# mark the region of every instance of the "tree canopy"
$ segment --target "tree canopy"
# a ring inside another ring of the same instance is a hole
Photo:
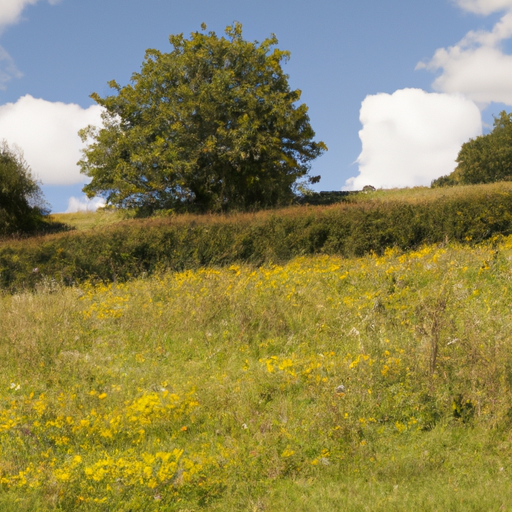
[[[297,105],[302,91],[291,90],[280,63],[289,59],[289,52],[276,49],[277,40],[274,35],[260,43],[245,41],[242,36],[242,25],[236,23],[225,29],[226,37],[219,37],[213,32],[206,33],[206,25],[186,39],[182,34],[169,36],[172,52],[164,53],[154,49],[147,49],[140,73],[132,74],[131,83],[122,88],[115,80],[108,83],[117,93],[103,98],[95,93],[90,96],[104,108],[102,128],[88,127],[79,132],[83,140],[88,142],[79,163],[82,173],[93,179],[84,189],[89,197],[99,195],[115,206],[150,210],[190,208],[205,211],[215,211],[281,204],[291,200],[297,185],[317,182],[319,177],[309,176],[312,161],[327,149],[323,142],[315,142],[306,104]]]
[[[33,231],[41,225],[43,215],[47,213],[47,206],[44,200],[42,192],[37,182],[32,175],[30,168],[24,159],[22,151],[16,147],[10,148],[6,141],[1,141],[0,146],[0,235],[6,235]]]
[[[455,170],[449,175],[441,177],[431,183],[433,187],[470,184],[489,183],[500,181],[512,181],[512,114],[502,111],[499,117],[494,117],[494,128],[489,134],[477,137],[463,144],[456,160],[458,164]]]

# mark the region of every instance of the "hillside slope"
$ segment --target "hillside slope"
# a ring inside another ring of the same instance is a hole
[[[415,251],[386,250],[384,254],[347,259],[328,255],[296,258],[283,265],[245,265],[161,273],[124,283],[62,287],[52,282],[40,284],[36,292],[0,296],[0,508],[4,511],[145,510],[349,511],[368,510],[476,511],[506,509],[512,501],[510,417],[512,413],[511,277],[512,237],[470,247],[466,245],[424,246]]]

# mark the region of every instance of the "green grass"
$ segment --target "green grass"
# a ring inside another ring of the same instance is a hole
[[[512,238],[498,238],[474,247],[457,245],[425,246],[414,251],[387,250],[385,254],[346,259],[328,255],[296,258],[283,265],[241,265],[163,273],[122,283],[63,287],[51,281],[40,282],[35,292],[0,295],[0,510],[51,510],[177,510],[304,511],[509,510],[512,499],[512,432],[512,345],[510,341],[512,286]]]

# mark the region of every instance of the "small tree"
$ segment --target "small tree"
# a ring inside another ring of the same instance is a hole
[[[169,53],[148,49],[140,72],[132,75],[131,84],[121,87],[114,80],[108,83],[118,94],[101,98],[96,92],[90,96],[104,108],[103,125],[100,129],[89,126],[79,132],[83,140],[89,142],[79,163],[82,172],[93,180],[83,188],[89,197],[100,194],[108,203],[121,207],[133,207],[147,210],[193,208],[205,211],[214,211],[281,204],[290,200],[299,181],[315,183],[320,177],[309,177],[310,162],[327,149],[323,142],[315,142],[305,104],[296,105],[300,98],[300,91],[290,89],[287,76],[281,68],[281,61],[289,59],[289,53],[273,48],[278,40],[273,36],[260,44],[247,42],[242,37],[242,26],[236,23],[225,30],[227,37],[219,37],[213,32],[194,32],[188,40],[182,34],[169,36],[173,50]]]
[[[433,187],[470,184],[487,183],[512,180],[512,113],[508,114],[503,110],[499,117],[495,117],[493,130],[489,134],[472,139],[463,145],[456,160],[458,164],[455,170],[449,175],[441,177],[431,183]]]
[[[7,235],[15,233],[23,233],[32,231],[40,227],[43,222],[43,215],[48,213],[47,207],[37,181],[33,178],[30,168],[24,159],[22,151],[15,146],[11,149],[5,140],[0,143],[0,235]]]

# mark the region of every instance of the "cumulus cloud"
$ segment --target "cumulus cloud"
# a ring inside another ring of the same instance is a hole
[[[455,0],[456,4],[464,10],[478,14],[487,15],[496,12],[501,12],[505,10],[512,10],[512,0]]]
[[[361,105],[360,118],[363,127],[359,134],[362,144],[362,151],[357,160],[359,167],[359,175],[348,180],[344,188],[350,190],[361,190],[366,184],[379,188],[386,188],[428,185],[437,177],[451,173],[456,165],[455,160],[463,142],[482,133],[482,124],[480,111],[474,103],[460,95],[429,93],[419,89],[403,89],[391,94],[379,94],[367,96]]]
[[[32,5],[36,4],[39,0],[2,0],[0,3],[0,32],[5,26],[19,22],[22,12],[27,5]],[[53,6],[61,0],[47,0]]]
[[[16,23],[20,20],[22,12],[27,5],[31,5],[35,4],[39,0],[3,0],[0,5],[0,30],[4,28],[5,26]]]
[[[426,69],[437,74],[431,87],[438,93],[429,93],[416,89],[397,90],[394,94],[379,94],[367,97],[362,103],[360,118],[363,128],[359,133],[362,143],[362,151],[357,161],[359,165],[359,175],[347,180],[345,189],[360,189],[367,184],[382,188],[424,185],[429,185],[432,179],[451,173],[456,165],[455,160],[462,144],[469,139],[482,133],[482,122],[479,108],[483,109],[493,102],[512,105],[512,56],[504,51],[504,43],[512,38],[512,0],[451,0],[459,7],[467,12],[485,16],[495,13],[501,13],[501,17],[491,30],[470,31],[454,46],[437,49],[430,60],[418,63],[415,69]]]
[[[68,207],[65,213],[87,212],[96,211],[97,209],[105,206],[105,202],[102,198],[98,198],[88,199],[85,195],[82,199],[72,196],[68,201]]]
[[[501,44],[512,37],[512,0],[458,0],[459,6],[468,11],[483,14],[507,10],[491,31],[470,31],[463,39],[453,46],[438,49],[430,61],[418,63],[417,69],[424,68],[433,72],[441,71],[440,75],[434,80],[433,85],[434,90],[449,93],[461,93],[479,104],[482,108],[493,102],[500,102],[512,106],[512,55],[505,54]]]
[[[0,140],[4,139],[10,144],[16,144],[23,150],[26,160],[31,167],[34,175],[40,179],[44,185],[67,185],[83,183],[87,180],[80,172],[76,163],[81,157],[80,149],[84,146],[77,133],[80,129],[90,124],[101,127],[101,106],[95,105],[85,109],[75,104],[66,104],[59,102],[50,102],[27,95],[22,97],[15,103],[8,103],[0,106]]]

